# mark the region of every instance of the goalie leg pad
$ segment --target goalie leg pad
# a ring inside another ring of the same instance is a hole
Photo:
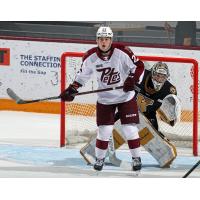
[[[168,167],[173,161],[176,158],[177,154],[175,146],[172,144],[166,139],[161,136],[158,131],[156,131],[146,117],[141,114],[140,113],[140,118],[141,124],[140,122],[139,128],[140,144],[144,146],[145,150],[149,152],[157,161],[159,163],[160,167]],[[83,147],[80,151],[81,154],[88,164],[94,164],[95,160],[95,153],[96,135],[94,135],[90,142]],[[119,124],[117,124],[113,132],[114,142],[114,151],[119,148],[119,147],[125,143],[125,140],[123,136],[122,131],[119,127]],[[112,155],[115,156],[115,155],[112,151]],[[109,156],[107,152],[106,157]]]
[[[140,119],[140,124],[138,124],[140,140],[141,145],[145,148],[145,150],[149,152],[157,161],[159,163],[160,167],[168,167],[176,157],[177,155],[176,149],[174,145],[169,142],[166,138],[163,138],[163,137],[158,131],[154,129],[148,119],[141,113],[139,113]],[[123,138],[123,132],[119,121],[116,121],[114,128],[119,133],[117,134]]]
[[[96,135],[94,135],[91,139],[85,146],[80,149],[80,154],[82,155],[84,159],[87,163],[88,164],[92,164],[92,166],[95,162],[96,158],[95,153],[96,139]]]
[[[114,144],[114,148],[117,149],[121,146],[126,142],[125,140],[121,135],[116,129],[113,129],[113,134]]]
[[[177,154],[175,146],[172,144],[166,139],[161,136],[158,131],[154,129],[146,117],[142,114],[140,114],[140,120],[142,125],[144,126],[145,123],[145,127],[140,127],[139,135],[141,140],[140,141],[143,146],[144,146],[145,150],[149,152],[158,162],[161,168],[162,167],[169,167],[173,160],[176,158]]]

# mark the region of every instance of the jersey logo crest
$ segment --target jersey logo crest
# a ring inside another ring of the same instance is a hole
[[[152,105],[153,105],[154,101],[153,100],[146,97],[139,93],[138,92],[137,99],[137,104],[141,112],[146,112],[147,110],[147,106]]]
[[[115,68],[108,67],[108,68],[97,69],[97,72],[101,72],[102,73],[101,76],[101,82],[106,83],[108,84],[106,85],[110,85],[115,84],[120,82],[120,74],[117,70],[115,73],[114,69],[115,71]]]

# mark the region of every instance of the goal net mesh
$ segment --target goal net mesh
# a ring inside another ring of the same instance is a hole
[[[193,147],[194,127],[194,123],[199,123],[199,116],[197,122],[193,119],[194,103],[194,67],[193,63],[176,62],[168,60],[170,61],[162,61],[166,62],[169,68],[170,74],[169,80],[177,89],[178,96],[181,101],[182,112],[181,113],[181,120],[176,125],[172,127],[161,121],[158,116],[159,129],[163,134],[177,146],[189,147],[191,148]],[[61,137],[64,137],[65,143],[70,144],[86,142],[95,134],[97,129],[95,116],[96,108],[97,94],[89,94],[87,95],[83,95],[77,96],[73,102],[65,103],[64,109],[65,117],[64,124],[65,122],[65,133],[61,133]],[[64,58],[66,62],[62,63],[62,67],[65,67],[65,80],[64,87],[66,88],[74,79],[81,66],[82,58],[81,56],[72,57],[66,55]],[[84,87],[80,88],[79,92],[85,91],[89,91],[97,89],[97,83],[96,78],[94,75],[87,83]],[[158,61],[152,61],[144,60],[145,68],[150,69],[153,64]],[[198,135],[200,135],[198,130]]]

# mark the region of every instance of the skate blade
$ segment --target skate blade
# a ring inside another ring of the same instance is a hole
[[[141,175],[141,170],[136,170],[138,171],[133,171],[134,176],[137,177]]]
[[[100,171],[93,169],[93,175],[98,177],[102,172],[103,171]]]
[[[124,161],[122,161],[119,167],[123,169],[128,171],[132,169],[132,167],[131,163]]]

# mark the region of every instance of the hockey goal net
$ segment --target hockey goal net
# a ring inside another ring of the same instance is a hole
[[[175,145],[192,148],[193,155],[198,156],[198,135],[200,135],[198,131],[198,121],[199,123],[198,113],[198,63],[195,59],[187,58],[166,57],[150,56],[138,56],[145,64],[146,68],[151,67],[156,62],[160,61],[168,63],[170,74],[170,82],[176,86],[178,95],[181,101],[182,109],[180,122],[173,127],[166,124],[159,120],[159,128]],[[61,113],[60,136],[60,147],[64,146],[67,144],[86,142],[97,130],[95,115],[95,106],[97,98],[96,93],[92,94],[77,96],[73,102],[61,102]],[[61,61],[61,91],[63,91],[73,80],[81,65],[83,53],[77,52],[66,52],[62,54]],[[94,77],[79,91],[91,91],[97,89],[96,77]]]

